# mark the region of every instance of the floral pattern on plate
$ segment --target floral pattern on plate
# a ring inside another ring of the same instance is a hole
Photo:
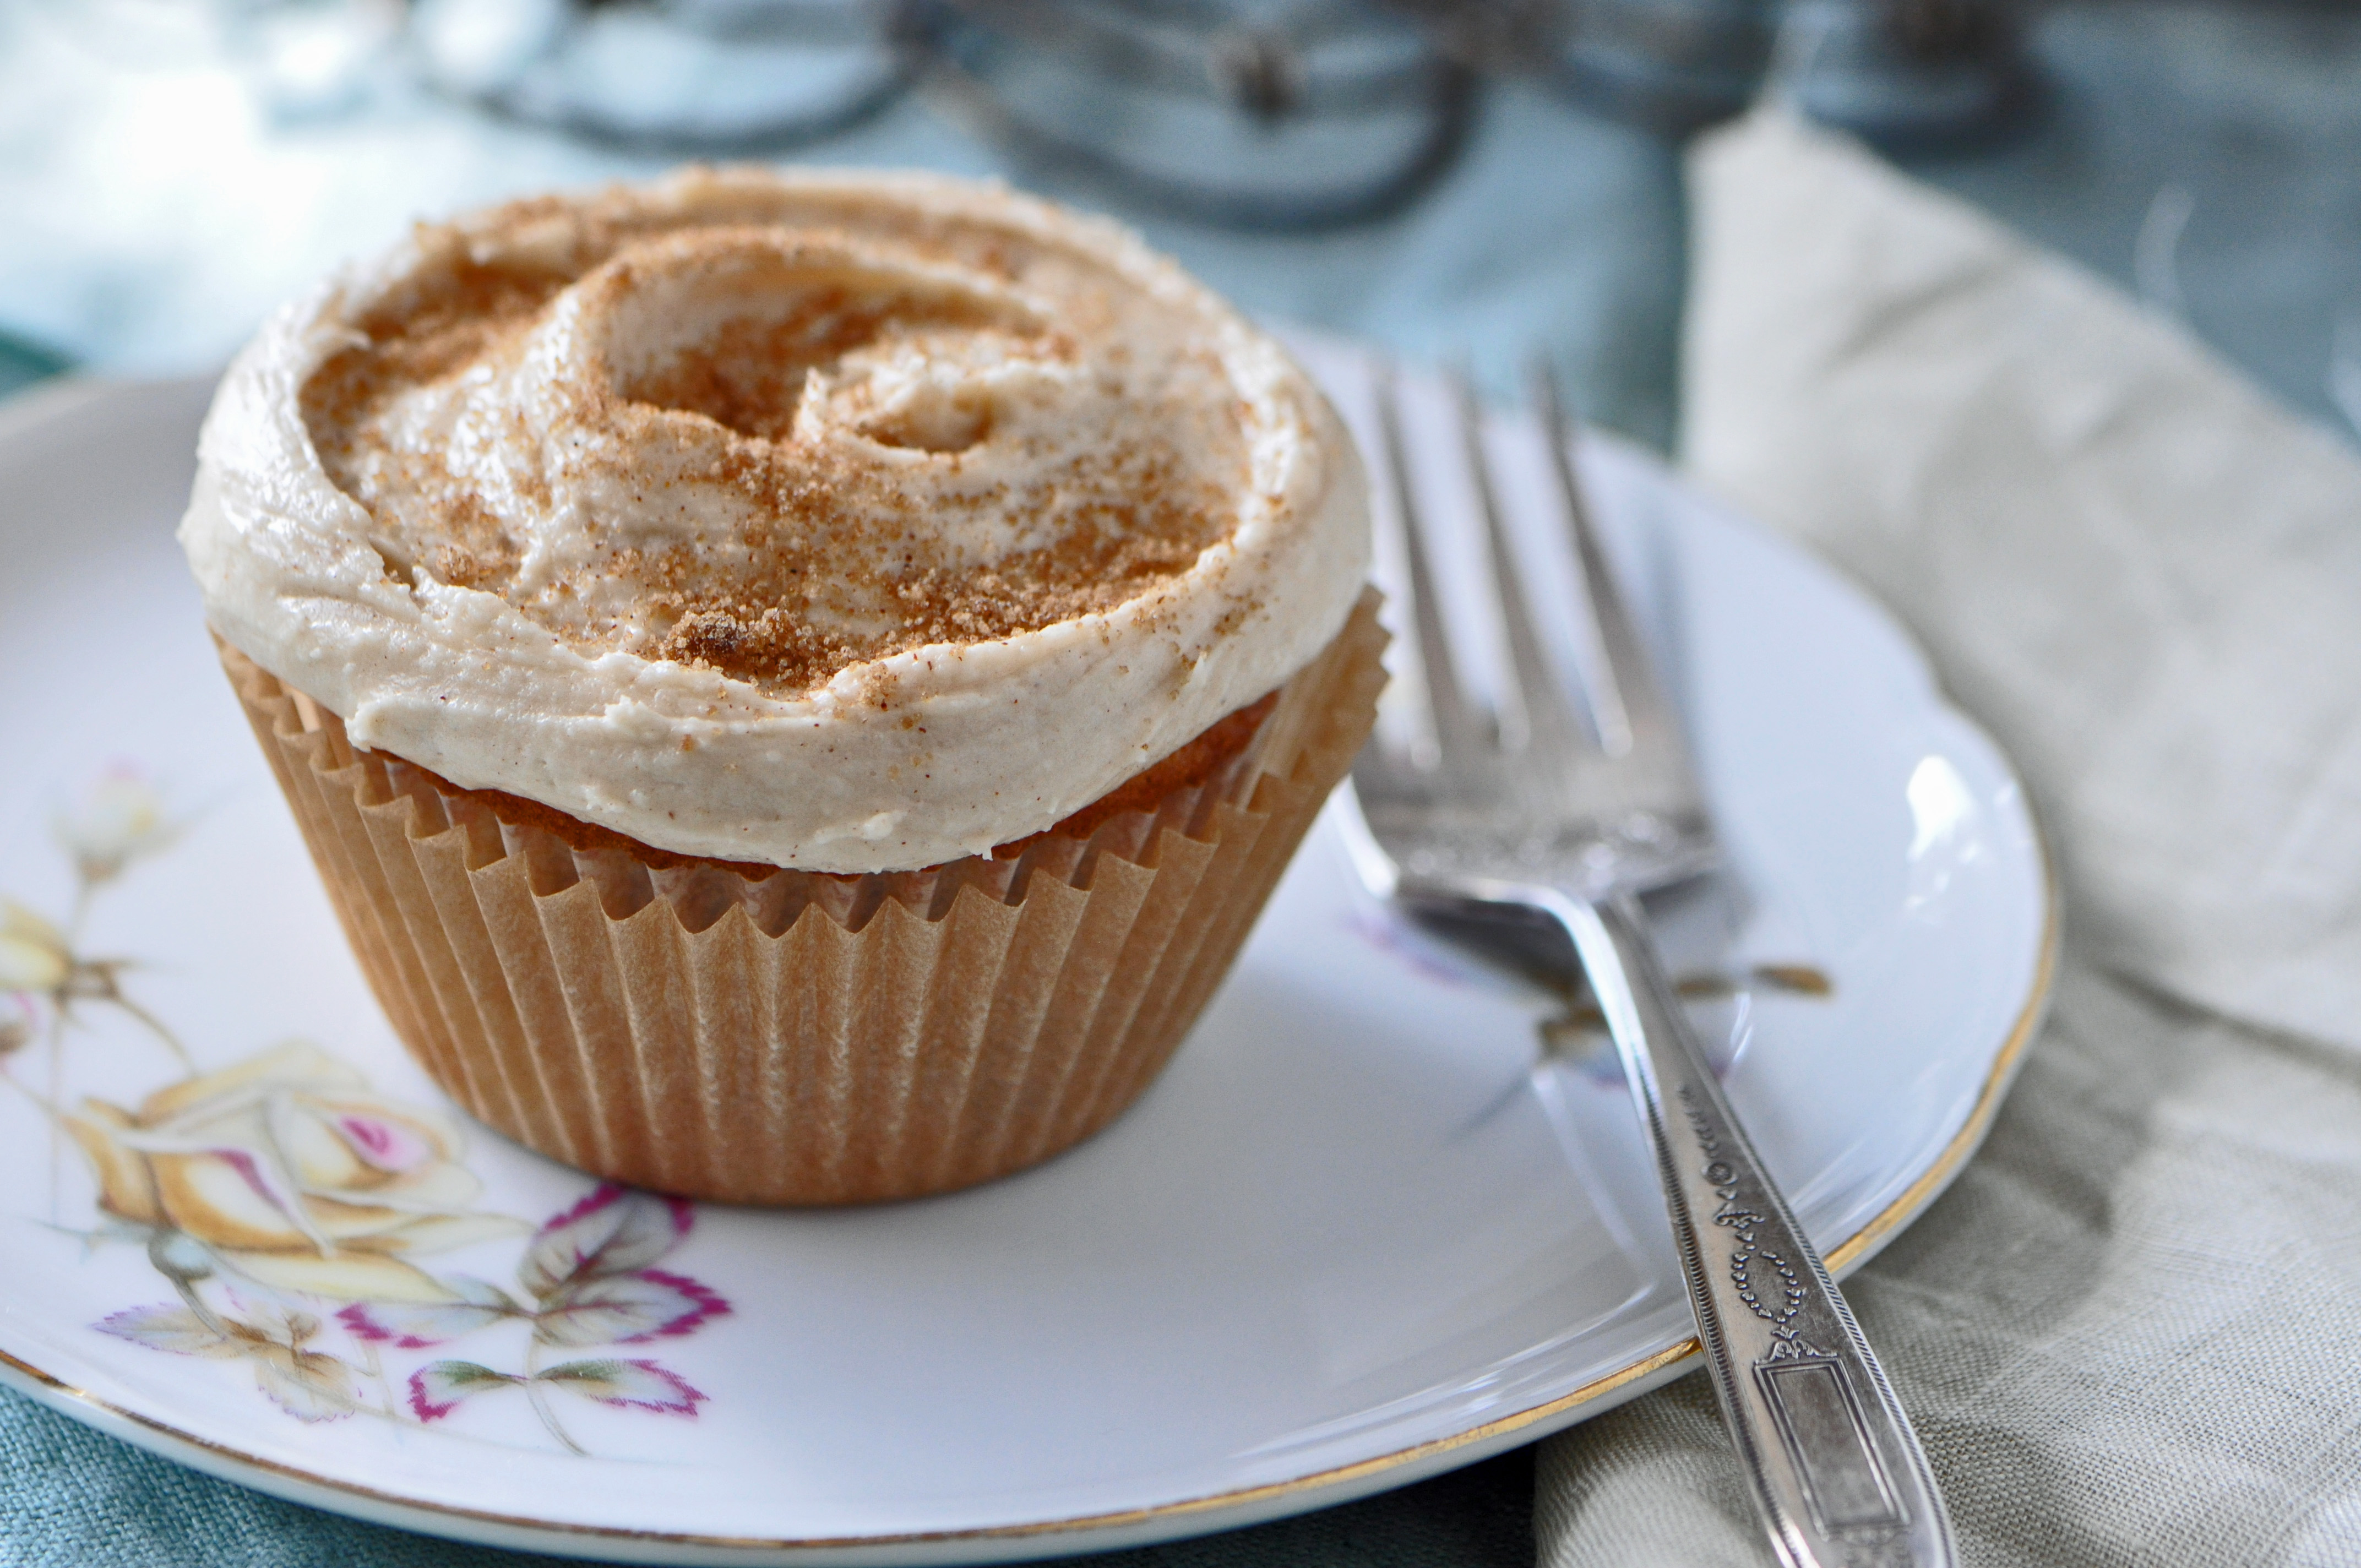
[[[115,1310],[92,1327],[161,1353],[247,1363],[258,1391],[292,1417],[312,1423],[362,1416],[418,1426],[455,1420],[479,1397],[520,1390],[552,1441],[581,1454],[554,1395],[693,1420],[708,1395],[638,1347],[691,1333],[732,1310],[722,1295],[690,1276],[662,1266],[694,1232],[694,1205],[605,1182],[540,1224],[476,1208],[483,1185],[467,1166],[462,1127],[447,1113],[377,1094],[357,1069],[309,1043],[289,1042],[206,1072],[170,1027],[125,990],[133,959],[83,955],[80,937],[93,902],[137,861],[171,847],[188,826],[168,817],[160,793],[135,769],[106,775],[51,825],[78,880],[72,912],[61,923],[17,903],[0,899],[0,1080],[39,1108],[54,1131],[84,1156],[97,1188],[97,1223],[80,1234],[89,1245],[138,1245],[177,1299]],[[130,1017],[164,1049],[180,1073],[130,1107],[91,1097],[61,1104],[66,1039],[99,1007]],[[512,1288],[421,1260],[508,1237],[522,1240]],[[522,1351],[500,1363],[421,1354],[509,1324],[525,1328]],[[48,1090],[37,1091],[12,1069],[38,1040],[48,1047]]]

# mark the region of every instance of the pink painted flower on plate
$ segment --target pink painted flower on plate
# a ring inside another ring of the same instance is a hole
[[[460,1163],[462,1137],[448,1117],[375,1095],[357,1069],[299,1043],[169,1087],[130,1110],[89,1099],[63,1121],[99,1178],[102,1207],[125,1221],[177,1230],[204,1244],[227,1268],[264,1286],[346,1300],[451,1302],[464,1298],[403,1258],[521,1232],[521,1222],[473,1211],[480,1181]]]

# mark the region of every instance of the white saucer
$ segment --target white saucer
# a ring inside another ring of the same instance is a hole
[[[148,1164],[229,1182],[178,1201],[185,1227],[227,1246],[233,1212],[263,1200],[223,1155],[171,1156],[154,1147],[305,1150],[313,1183],[346,1193],[387,1166],[420,1202],[378,1255],[311,1277],[326,1294],[272,1294],[269,1255],[104,1224],[90,1159],[16,1090],[0,1085],[0,1375],[65,1413],[199,1468],[323,1508],[465,1540],[638,1562],[933,1563],[1032,1557],[1213,1530],[1343,1500],[1468,1462],[1598,1413],[1675,1374],[1694,1349],[1668,1236],[1622,1086],[1604,1057],[1540,1058],[1541,1025],[1565,1004],[1402,926],[1355,883],[1332,815],[1303,850],[1229,982],[1166,1077],[1109,1133],[1037,1171],[943,1200],[843,1212],[694,1212],[624,1198],[535,1239],[595,1185],[471,1125],[445,1157],[430,1090],[366,996],[287,813],[217,670],[171,531],[186,495],[203,386],[60,386],[0,411],[1,894],[62,925],[78,894],[60,819],[98,856],[137,836],[149,786],[180,832],[94,889],[75,951],[137,961],[114,979],[211,1074],[302,1039],[239,1121],[226,1083],[202,1084],[199,1108],[147,1115]],[[1734,874],[1682,912],[1686,959],[1747,981],[1699,1016],[1734,1052],[1730,1093],[1832,1265],[1858,1265],[1933,1198],[1981,1138],[2045,998],[2053,905],[2037,835],[2004,760],[1938,692],[1893,624],[1827,569],[1683,489],[1643,455],[1594,443],[1585,455],[1597,497],[1692,725]],[[58,1040],[64,1091],[133,1109],[182,1075],[162,1041],[123,1004],[85,995]],[[551,1346],[515,1315],[347,1307],[351,1294],[467,1276],[530,1306],[519,1266],[537,1258]],[[32,1039],[0,1064],[24,1090],[49,1091],[49,1003],[0,998],[0,1035],[19,1020]],[[0,974],[38,981],[47,938],[20,914],[0,939]],[[1752,975],[1756,966],[1810,966],[1833,978],[1825,997]],[[247,1325],[225,1340],[181,1304],[170,1269],[216,1314]],[[1350,351],[1312,345],[1323,374],[1352,379]]]

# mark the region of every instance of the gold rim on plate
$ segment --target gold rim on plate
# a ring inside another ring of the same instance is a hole
[[[802,1539],[713,1535],[571,1523],[446,1505],[320,1475],[192,1434],[169,1423],[104,1400],[0,1348],[0,1367],[30,1381],[37,1398],[69,1415],[100,1411],[163,1441],[234,1466],[418,1515],[551,1535],[724,1550],[783,1552],[1005,1540],[1116,1529],[1337,1488],[1428,1458],[1546,1423],[1616,1394],[1675,1371],[1700,1351],[1693,1335],[1551,1400],[1444,1437],[1302,1476],[1148,1507],[1026,1523],[922,1532]],[[1832,1275],[1864,1261],[1927,1207],[1949,1184],[1982,1141],[2046,1009],[2054,983],[2059,948],[2059,891],[2051,861],[2037,821],[2034,848],[2040,861],[2044,892],[2043,927],[2031,988],[1960,1130],[1905,1190],[1825,1256]]]

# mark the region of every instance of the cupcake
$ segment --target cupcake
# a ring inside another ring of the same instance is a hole
[[[1219,981],[1281,870],[1367,730],[1380,682],[1363,477],[1334,413],[1274,342],[1125,232],[997,189],[930,177],[691,170],[650,186],[522,202],[434,227],[281,312],[231,367],[206,422],[183,541],[225,667],[290,802],[367,978],[402,1041],[459,1104],[534,1150],[613,1179],[713,1201],[824,1204],[945,1191],[1036,1163],[1106,1125],[1153,1080]]]

